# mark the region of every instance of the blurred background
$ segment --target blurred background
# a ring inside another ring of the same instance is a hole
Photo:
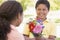
[[[55,23],[56,31],[55,29],[56,34],[55,35],[57,36],[57,40],[60,40],[60,0],[47,0],[49,1],[51,6],[50,5],[50,10],[47,16],[47,18],[51,21]],[[23,34],[24,26],[29,18],[35,17],[36,16],[35,5],[35,4],[37,0],[11,0],[13,1],[17,1],[21,3],[23,7],[24,11],[23,21],[19,27],[17,29],[19,32]],[[12,1],[10,0],[0,0],[0,6],[3,2],[8,1]],[[53,29],[54,29],[54,28],[53,27]]]

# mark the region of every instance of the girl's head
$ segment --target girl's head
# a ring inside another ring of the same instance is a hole
[[[16,25],[20,24],[22,20],[23,13],[23,9],[20,3],[19,3],[15,1],[8,1],[6,2],[5,2],[1,5],[0,10],[0,18],[4,19],[11,23],[14,22],[16,23]]]
[[[7,40],[7,33],[9,33],[11,31],[10,24],[12,24],[16,26],[18,26],[22,21],[23,16],[22,18],[23,14],[23,9],[20,3],[19,3],[15,1],[7,1],[3,3],[0,7],[0,40]]]
[[[38,0],[35,7],[36,8],[37,16],[42,19],[46,18],[48,12],[50,8],[50,5],[48,1],[46,0]]]

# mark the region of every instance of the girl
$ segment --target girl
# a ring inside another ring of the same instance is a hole
[[[24,39],[23,35],[18,32],[15,27],[19,26],[22,21],[23,15],[23,9],[20,3],[19,3],[15,1],[7,1],[3,3],[0,7],[0,40],[24,40]]]

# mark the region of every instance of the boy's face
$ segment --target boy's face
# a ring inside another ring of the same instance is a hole
[[[38,17],[42,19],[45,18],[46,18],[48,11],[48,9],[46,5],[44,4],[39,4],[36,9],[37,15]]]

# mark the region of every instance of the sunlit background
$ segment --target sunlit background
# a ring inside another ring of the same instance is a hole
[[[55,34],[59,39],[60,37],[60,0],[47,0],[49,1],[51,6],[50,5],[50,10],[48,14],[47,19],[48,19],[55,23],[56,28],[55,32],[57,33]],[[23,7],[24,11],[24,18],[22,24],[16,29],[21,33],[23,33],[24,27],[24,26],[29,18],[35,17],[36,16],[35,5],[35,4],[37,0],[15,0],[21,3]],[[4,1],[8,1],[6,0],[0,0],[0,6]]]

